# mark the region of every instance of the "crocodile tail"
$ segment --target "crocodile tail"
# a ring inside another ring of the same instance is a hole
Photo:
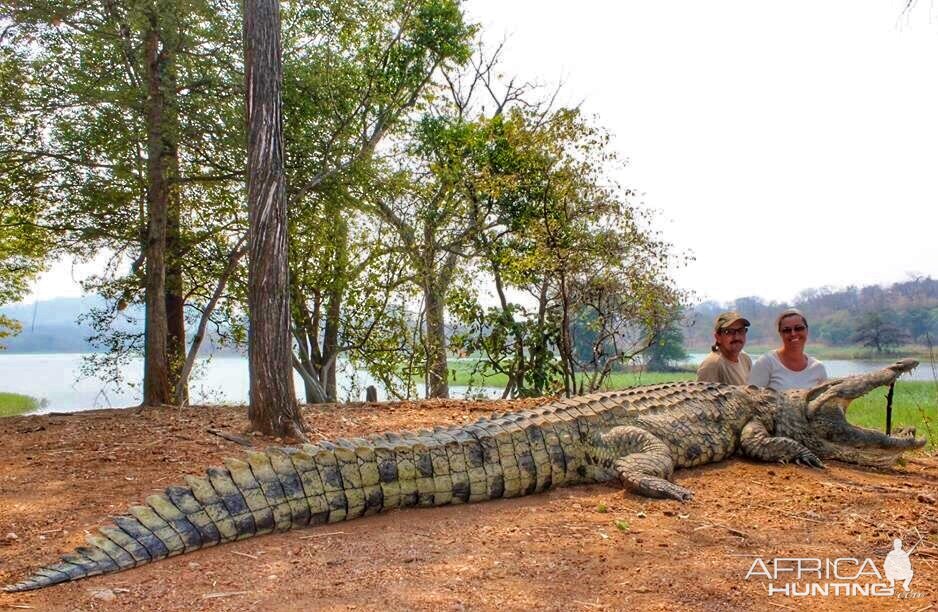
[[[209,468],[204,476],[187,476],[185,485],[171,486],[147,499],[87,538],[87,546],[78,548],[19,583],[3,587],[6,592],[26,591],[82,578],[129,569],[153,561],[223,543],[269,533],[347,520],[396,508],[454,504],[527,494],[571,481],[571,470],[582,461],[570,453],[572,436],[553,414],[557,407],[537,414],[528,412],[480,422],[466,427],[375,435],[365,439],[340,440],[292,448],[270,448],[263,452],[248,452],[244,459],[226,459],[223,467]]]
[[[248,452],[246,459],[226,459],[224,467],[209,468],[203,477],[186,476],[186,486],[170,486],[161,493],[148,496],[143,504],[131,506],[126,514],[113,518],[113,523],[86,537],[88,544],[62,556],[60,561],[43,567],[21,582],[3,587],[6,592],[28,591],[64,582],[128,569],[164,558],[239,539],[346,518],[336,507],[331,513],[327,505],[335,484],[330,466],[336,466],[335,453],[313,447],[315,457],[304,450],[272,448],[264,452]],[[321,461],[328,484],[325,489],[316,458]]]
[[[464,453],[454,438],[442,439],[427,431],[423,437],[405,432],[373,436],[367,440],[341,440],[293,448],[270,448],[263,452],[248,452],[243,459],[225,459],[223,467],[209,468],[204,476],[185,476],[186,485],[167,487],[163,492],[147,497],[143,504],[131,506],[126,514],[112,518],[114,522],[87,536],[87,546],[80,547],[18,583],[2,587],[5,592],[27,591],[101,574],[112,573],[214,545],[268,533],[342,521],[399,507],[448,504],[454,499],[452,478],[446,480],[448,491],[443,490],[443,463],[446,449],[455,456]],[[457,485],[456,498],[464,494]]]

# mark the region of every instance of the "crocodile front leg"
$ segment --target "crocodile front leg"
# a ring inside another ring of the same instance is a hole
[[[741,433],[740,442],[743,453],[748,457],[764,461],[786,463],[793,462],[816,468],[823,468],[824,464],[814,453],[792,438],[771,436],[762,422],[757,420],[752,420],[745,425]]]
[[[669,448],[657,437],[643,429],[632,426],[620,426],[612,429],[601,437],[602,441],[606,448],[612,450],[617,458],[613,460],[612,466],[623,486],[632,493],[655,498],[672,498],[683,502],[692,499],[693,492],[668,481],[674,470],[674,462]]]

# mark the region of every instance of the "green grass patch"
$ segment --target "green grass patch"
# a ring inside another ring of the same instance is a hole
[[[696,373],[689,372],[615,372],[609,375],[602,386],[602,390],[615,390],[640,385],[656,384],[675,381],[696,380]],[[461,386],[504,388],[507,383],[507,376],[501,374],[484,377],[479,373],[473,373],[476,361],[468,359],[451,360],[447,363],[450,370],[450,384]],[[581,379],[583,375],[577,375],[577,381]]]
[[[498,374],[486,377],[482,376],[481,372],[474,372],[478,362],[473,359],[452,359],[448,361],[449,375],[449,381],[451,385],[479,387],[486,387],[503,388],[507,385],[508,377],[502,374]]]
[[[0,417],[12,416],[27,413],[37,409],[40,403],[34,398],[27,396],[17,394],[0,392]]]
[[[643,385],[648,385],[679,381],[691,381],[696,380],[696,373],[692,372],[614,372],[607,377],[603,385],[601,390],[614,390]]]
[[[918,437],[925,437],[929,440],[928,447],[932,449],[938,448],[938,383],[931,381],[900,381],[896,385],[893,399],[892,422],[893,429],[905,426],[912,426],[916,428]],[[862,397],[852,401],[847,412],[848,421],[856,425],[880,430],[884,430],[886,417],[886,395],[889,387],[881,387]]]

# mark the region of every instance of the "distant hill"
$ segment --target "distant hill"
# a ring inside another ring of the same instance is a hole
[[[810,323],[812,341],[832,346],[849,346],[855,344],[854,337],[862,321],[871,314],[878,314],[885,323],[892,327],[905,343],[938,343],[938,282],[927,276],[886,286],[874,285],[860,287],[852,286],[842,289],[828,287],[803,290],[791,303],[767,302],[758,297],[742,297],[728,303],[705,302],[694,307],[684,330],[685,344],[692,349],[709,347],[712,342],[712,324],[718,314],[726,310],[736,310],[752,323],[747,342],[751,344],[774,345],[779,341],[774,327],[775,319],[784,308],[794,306],[804,312]]]
[[[749,345],[775,345],[779,340],[774,328],[775,317],[784,308],[794,306],[804,311],[811,325],[812,341],[832,346],[853,346],[858,324],[870,313],[880,314],[883,320],[898,330],[905,342],[921,344],[938,343],[938,280],[925,277],[885,286],[874,285],[861,287],[805,289],[790,304],[772,301],[767,302],[756,296],[742,297],[727,303],[707,302],[696,305],[689,314],[682,330],[685,344],[690,350],[706,350],[712,342],[712,322],[720,312],[731,309],[738,311],[752,322],[748,338]],[[22,322],[23,328],[21,334],[3,339],[6,353],[52,353],[93,352],[97,349],[85,340],[93,333],[89,326],[78,323],[79,316],[94,307],[104,306],[104,300],[94,295],[80,298],[59,298],[26,304],[16,304],[0,307],[0,313]],[[126,313],[135,320],[129,328],[135,331],[143,331],[143,307],[131,306]],[[219,352],[211,333],[201,353]],[[221,352],[234,352],[230,347]]]
[[[92,352],[97,350],[85,339],[91,335],[91,329],[77,322],[79,315],[86,312],[93,306],[101,306],[104,302],[100,298],[90,297],[80,298],[58,298],[26,304],[16,304],[0,307],[0,313],[21,322],[23,329],[19,334],[4,339],[5,353],[63,353]]]
[[[79,321],[81,315],[86,314],[93,308],[106,306],[105,300],[96,296],[87,296],[79,298],[58,298],[25,304],[19,303],[0,307],[0,313],[16,320],[22,324],[22,330],[19,334],[5,338],[0,343],[6,347],[3,353],[82,353],[102,351],[86,340],[94,333],[90,326]],[[130,318],[131,323],[122,323],[122,330],[142,333],[144,328],[144,313],[142,305],[130,305],[122,314]],[[221,347],[214,332],[209,330],[200,350],[202,356],[221,353],[234,354],[237,350],[231,347]]]

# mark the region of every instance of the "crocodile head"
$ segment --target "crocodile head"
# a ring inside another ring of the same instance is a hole
[[[782,394],[783,410],[776,414],[776,435],[791,437],[799,441],[821,458],[827,458],[864,465],[886,467],[893,464],[903,452],[924,446],[926,441],[915,437],[914,429],[901,430],[895,435],[887,435],[879,431],[850,425],[846,418],[846,412],[851,401],[879,387],[891,385],[901,374],[916,368],[918,361],[905,359],[878,371],[855,376],[829,380],[809,390],[791,391]]]

